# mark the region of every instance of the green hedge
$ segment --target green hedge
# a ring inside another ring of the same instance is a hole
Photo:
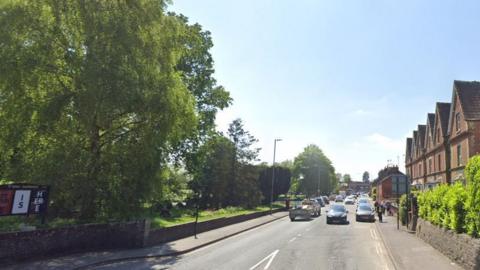
[[[400,218],[402,225],[406,225],[408,209],[407,208],[407,198],[406,194],[402,194],[404,195],[401,195],[399,203],[399,212]]]
[[[467,183],[466,187],[460,182],[450,185],[441,185],[427,191],[418,194],[418,198],[419,216],[429,221],[433,224],[455,231],[459,233],[466,232],[470,235],[478,237],[480,232],[480,156],[476,156],[471,158],[465,169],[465,175],[467,179]]]

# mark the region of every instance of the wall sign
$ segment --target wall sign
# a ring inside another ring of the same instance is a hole
[[[7,185],[0,185],[0,216],[17,215],[43,214],[47,211],[49,187],[48,186],[44,186],[25,184],[11,184]]]

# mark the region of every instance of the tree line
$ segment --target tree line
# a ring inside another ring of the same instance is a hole
[[[240,119],[233,120],[226,135],[216,130],[215,121],[217,112],[230,106],[233,101],[228,91],[215,80],[211,49],[213,45],[210,32],[197,23],[191,24],[185,16],[167,11],[167,1],[157,0],[135,1],[81,1],[77,0],[57,1],[40,0],[36,1],[5,1],[0,4],[0,147],[0,181],[8,181],[47,184],[51,186],[50,215],[69,217],[75,214],[82,220],[90,220],[101,217],[122,218],[134,216],[147,206],[160,205],[177,201],[198,201],[201,207],[218,208],[231,205],[250,207],[267,202],[270,197],[272,168],[264,164],[256,165],[259,149],[253,146],[258,141],[245,129]],[[333,166],[317,146],[309,146],[288,166],[276,167],[275,198],[290,191],[311,195],[330,192],[336,186]]]

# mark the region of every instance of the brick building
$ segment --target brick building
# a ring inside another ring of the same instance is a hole
[[[480,153],[480,82],[454,81],[451,103],[445,103],[437,102],[434,114],[428,114],[426,126],[419,125],[416,131],[413,132],[412,138],[407,138],[405,160],[407,176],[412,179],[412,184],[421,189],[431,187],[441,183],[450,183],[453,181],[463,181],[464,177],[464,169],[469,158],[476,154]]]
[[[399,171],[398,166],[388,166],[383,169],[379,171],[377,179],[371,185],[377,188],[377,200],[381,201],[386,200],[392,201],[403,194],[405,194],[410,184],[406,175]]]

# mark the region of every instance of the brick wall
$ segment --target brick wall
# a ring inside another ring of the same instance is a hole
[[[143,246],[145,229],[145,221],[136,221],[136,222],[101,224],[91,224],[81,225],[63,228],[49,229],[41,229],[33,231],[24,232],[0,233],[0,262],[9,262],[40,257],[76,252],[117,248],[134,248]]]
[[[459,234],[436,226],[418,217],[416,235],[423,240],[460,265],[466,269],[476,270],[480,269],[480,239],[476,239],[464,234]]]
[[[95,251],[111,249],[117,249],[136,248],[155,245],[176,240],[194,235],[194,222],[165,228],[151,230],[149,221],[140,221],[121,223],[99,224],[93,224],[79,225],[65,228],[47,229],[43,229],[26,232],[18,232],[0,233],[0,264],[46,257],[65,255],[69,253]],[[250,214],[212,220],[197,223],[197,233],[200,233],[267,215],[271,212],[265,211]],[[272,212],[286,211],[284,209],[277,209]]]

